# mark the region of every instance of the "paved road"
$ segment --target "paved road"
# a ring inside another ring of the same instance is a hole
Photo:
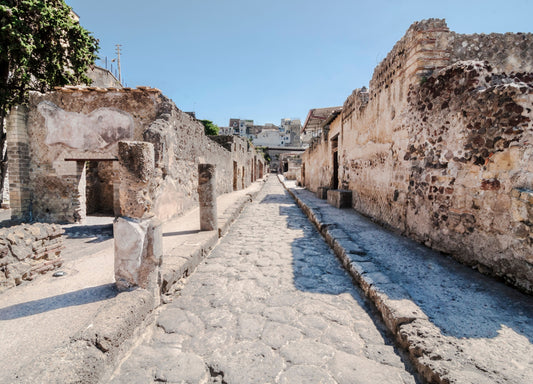
[[[163,307],[154,326],[141,344],[129,356],[111,379],[111,383],[243,383],[416,383],[415,378],[411,375],[379,323],[372,319],[369,309],[328,247],[276,179],[271,177],[254,203],[249,206],[210,255],[187,280],[178,297]]]
[[[321,225],[335,223],[327,227],[331,235],[356,248],[356,252],[348,252],[347,256],[351,261],[351,270],[357,270],[363,281],[373,281],[374,288],[388,297],[388,307],[393,308],[401,303],[406,308],[418,307],[423,313],[418,319],[402,324],[395,331],[413,354],[421,372],[435,382],[470,383],[533,383],[533,297],[522,293],[494,279],[484,275],[436,251],[427,248],[409,239],[387,231],[351,209],[335,209],[325,201],[318,199],[310,192],[296,186],[291,180],[285,184],[313,213]]]

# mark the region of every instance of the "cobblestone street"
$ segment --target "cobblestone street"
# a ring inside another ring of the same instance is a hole
[[[171,303],[163,306],[154,325],[115,373],[111,383],[243,383],[416,383],[415,379],[398,354],[383,325],[372,317],[371,311],[332,252],[275,177],[270,177],[256,200],[248,206],[230,230],[208,257],[184,283],[182,290]]]

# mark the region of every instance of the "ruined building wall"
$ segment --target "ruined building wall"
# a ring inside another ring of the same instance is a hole
[[[322,137],[318,138],[315,138],[312,143],[309,150],[305,151],[302,157],[302,163],[306,164],[305,169],[304,178],[302,182],[310,191],[317,192],[318,187],[330,187],[331,182],[332,166],[330,159],[328,142]]]
[[[233,190],[234,161],[243,176],[238,188],[245,188],[252,180],[252,161],[254,153],[244,142],[239,144],[240,151],[230,151],[205,136],[203,125],[180,110],[158,90],[146,87],[134,89],[64,87],[48,94],[32,93],[28,108],[18,108],[11,114],[8,129],[9,166],[13,219],[32,219],[51,222],[73,222],[83,220],[87,207],[91,211],[96,208],[121,214],[117,199],[116,159],[119,140],[149,141],[155,146],[156,170],[154,177],[154,213],[163,220],[182,213],[197,204],[197,166],[200,162],[217,164],[217,193],[222,194]]]
[[[458,259],[483,271],[500,276],[524,290],[533,292],[533,238],[532,231],[533,167],[532,130],[533,74],[521,73],[533,63],[530,57],[533,50],[533,35],[458,35],[448,31],[443,20],[427,20],[413,25],[376,70],[368,91],[358,90],[348,97],[343,107],[341,137],[339,144],[339,179],[341,186],[352,190],[353,208],[385,225],[394,228],[434,248],[451,253]],[[309,179],[316,173],[315,164],[320,164],[319,158],[332,156],[325,142],[307,152],[304,158],[307,187],[314,189],[328,177]],[[486,50],[481,57],[492,62],[463,61],[489,40],[501,48],[513,42],[506,55]]]
[[[533,290],[533,75],[503,77],[481,62],[469,61],[457,63],[431,77],[419,87],[413,88],[410,94],[410,107],[405,116],[410,141],[401,159],[410,167],[405,215],[406,232],[434,247],[453,254],[463,262],[504,277],[509,281],[529,291]]]
[[[196,205],[198,201],[197,187],[198,183],[198,163],[204,163],[216,164],[217,195],[248,187],[252,181],[252,162],[255,152],[245,139],[232,137],[232,145],[224,147],[210,137],[205,135],[203,125],[185,113],[179,110],[169,99],[165,99],[160,106],[159,114],[155,120],[144,133],[144,141],[153,143],[155,151],[157,175],[156,182],[157,188],[154,210],[160,219],[166,219],[177,214],[181,214]],[[234,189],[234,171],[237,172],[237,187]]]
[[[457,61],[470,60],[488,61],[496,72],[503,72],[507,73],[516,72],[533,72],[533,36],[531,33],[479,34],[467,35],[454,33],[450,33],[449,39],[450,51],[450,57],[453,62]]]
[[[333,156],[332,139],[336,138],[338,143],[343,139],[341,134],[342,126],[342,120],[339,116],[329,124],[322,132],[321,136],[313,140],[309,150],[305,151],[301,156],[302,160],[302,164],[313,164],[305,169],[304,176],[300,182],[313,192],[316,192],[319,187],[333,188]]]

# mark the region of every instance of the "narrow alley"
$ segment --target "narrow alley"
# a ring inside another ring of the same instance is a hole
[[[270,177],[255,201],[248,207],[208,257],[184,283],[183,287],[170,304],[162,306],[154,326],[149,328],[141,344],[137,346],[114,373],[111,383],[232,383],[413,383],[417,381],[396,350],[392,339],[387,336],[384,325],[379,322],[333,253],[275,177]]]

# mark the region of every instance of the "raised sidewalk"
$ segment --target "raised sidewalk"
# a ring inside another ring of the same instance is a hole
[[[0,350],[0,382],[13,383],[97,383],[105,379],[117,362],[131,346],[152,319],[159,303],[159,298],[142,289],[119,293],[115,290],[113,266],[114,259],[113,240],[109,234],[111,218],[91,218],[87,224],[65,226],[67,231],[66,248],[63,252],[64,264],[61,269],[67,275],[56,278],[48,274],[0,294],[0,339],[2,343]],[[258,181],[245,189],[217,197],[218,231],[201,232],[198,207],[182,216],[163,224],[163,260],[161,271],[162,300],[179,285],[180,278],[191,273],[226,231],[245,206],[261,189],[264,181]]]
[[[411,240],[386,230],[350,208],[338,209],[280,176],[280,180],[332,248],[347,270],[379,312],[400,346],[406,350],[418,371],[430,383],[533,383],[533,297],[521,293],[492,278],[483,275],[438,252],[429,249]]]

